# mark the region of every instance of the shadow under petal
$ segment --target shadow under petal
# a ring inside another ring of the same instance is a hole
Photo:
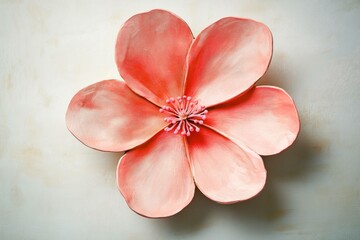
[[[163,227],[170,228],[173,234],[182,235],[187,235],[205,228],[211,224],[212,219],[220,217],[240,224],[250,230],[266,233],[273,230],[277,223],[288,214],[289,205],[279,197],[281,196],[279,182],[296,181],[304,178],[312,173],[316,167],[316,159],[320,153],[314,147],[314,143],[310,141],[304,134],[300,134],[296,142],[291,147],[276,155],[263,157],[268,174],[267,182],[263,190],[256,196],[251,199],[233,204],[227,205],[218,204],[208,199],[198,190],[197,190],[193,201],[184,210],[172,217],[163,219],[159,219],[158,223]]]
[[[267,233],[273,230],[276,225],[279,221],[287,216],[289,207],[287,203],[281,198],[285,193],[281,190],[280,185],[289,181],[300,181],[318,170],[318,160],[324,146],[318,143],[326,143],[326,141],[320,141],[313,139],[303,131],[301,130],[294,144],[280,153],[272,156],[262,156],[267,170],[267,182],[263,190],[258,195],[251,199],[241,202],[229,205],[223,205],[213,202],[205,197],[198,189],[192,203],[181,212],[174,216],[166,219],[159,220],[161,225],[169,229],[173,234],[182,235],[190,234],[210,225],[212,220],[220,217],[242,225],[253,231]],[[270,70],[258,83],[258,85],[272,85],[287,89],[287,87],[281,79],[287,79],[285,71]],[[300,111],[300,120],[302,123],[302,115]]]
[[[212,208],[218,204],[213,202],[208,199],[197,189],[196,189],[194,198],[190,204],[184,209],[172,217],[160,219],[156,220],[159,224],[167,229],[170,229],[174,234],[179,235],[186,235],[200,230],[207,225],[207,221],[210,212]]]

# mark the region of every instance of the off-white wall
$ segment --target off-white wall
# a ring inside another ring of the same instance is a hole
[[[357,239],[360,235],[360,151],[359,145],[360,123],[360,2],[356,0],[340,1],[170,1],[24,1],[0,0],[0,239],[235,239]],[[198,191],[193,202],[181,213],[168,219],[152,220],[138,216],[129,209],[117,189],[115,181],[115,170],[120,154],[98,152],[82,145],[66,130],[64,118],[67,105],[76,91],[99,80],[119,77],[114,61],[114,43],[119,28],[131,15],[155,8],[167,9],[182,17],[190,25],[195,36],[204,28],[222,17],[233,16],[252,18],[267,24],[274,34],[274,54],[269,71],[259,83],[281,86],[295,99],[301,118],[302,130],[294,146],[279,155],[264,158],[269,175],[267,185],[260,195],[249,201],[229,206],[218,205],[205,198]]]

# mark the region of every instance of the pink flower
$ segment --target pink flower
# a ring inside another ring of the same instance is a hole
[[[116,44],[116,63],[121,76],[126,81],[107,80],[96,83],[79,91],[70,102],[66,116],[67,127],[80,141],[90,147],[104,151],[127,151],[118,163],[117,174],[118,186],[129,207],[139,214],[149,217],[165,217],[175,214],[188,205],[194,196],[195,184],[205,196],[219,203],[228,204],[248,199],[260,192],[266,182],[266,171],[260,155],[269,155],[278,153],[293,143],[299,131],[299,119],[293,100],[283,89],[270,86],[254,86],[255,82],[267,71],[272,55],[272,36],[268,27],[261,23],[248,19],[229,17],[221,19],[205,29],[194,39],[190,29],[183,20],[171,13],[163,10],[154,10],[131,17],[120,30]]]

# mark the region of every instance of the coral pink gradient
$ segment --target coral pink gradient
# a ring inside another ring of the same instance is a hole
[[[300,124],[295,104],[289,95],[280,88],[268,86],[254,86],[255,82],[267,71],[272,55],[272,36],[268,27],[261,23],[248,19],[230,17],[221,19],[208,27],[194,39],[188,25],[176,15],[164,10],[154,10],[132,16],[120,30],[116,44],[116,64],[124,82],[116,80],[105,80],[89,86],[79,91],[70,102],[66,116],[67,127],[75,137],[88,146],[102,151],[126,151],[119,162],[117,170],[117,184],[129,207],[140,215],[155,218],[171,216],[180,211],[191,202],[196,185],[204,195],[217,202],[227,204],[249,199],[259,193],[265,185],[266,171],[260,155],[268,155],[280,152],[293,143],[299,131]]]
[[[132,92],[125,83],[115,80],[105,80],[89,86],[79,91],[73,98],[70,103],[66,116],[68,129],[82,142],[88,146],[103,151],[124,151],[143,143],[159,131],[166,126],[161,115],[158,114],[158,108]]]
[[[198,134],[191,135],[188,139],[189,158],[191,162],[191,166],[195,182],[199,189],[209,198],[220,203],[232,203],[243,200],[249,199],[261,191],[265,183],[266,177],[266,171],[261,157],[244,146],[238,145],[227,138],[207,128],[203,128]]]
[[[187,159],[183,137],[179,135],[170,134],[162,130],[161,132],[140,147],[134,149],[123,156],[118,165],[118,184],[120,190],[128,204],[133,210],[142,215],[156,217],[166,216],[170,213],[175,213],[181,210],[192,200],[195,190],[195,186]]]
[[[248,19],[230,18],[223,18],[202,31],[195,40],[190,50],[188,58],[189,62],[188,73],[185,85],[185,94],[201,99],[203,104],[207,106],[218,104],[235,96],[249,88],[264,74],[268,67],[272,54],[272,36],[270,31],[266,25]]]
[[[247,93],[227,103],[211,108],[208,113],[206,123],[242,144],[246,145],[254,151],[261,155],[270,155],[278,153],[292,144],[298,134],[300,125],[298,115],[292,99],[285,91],[279,88],[271,86],[257,86],[248,91]]]
[[[171,97],[182,95],[183,81],[186,70],[186,57],[190,46],[193,40],[193,36],[189,27],[184,21],[169,12],[156,10],[146,14],[139,14],[132,17],[126,22],[119,32],[116,44],[116,49],[115,59],[121,76],[132,90],[152,102],[160,106],[164,103],[164,100]]]

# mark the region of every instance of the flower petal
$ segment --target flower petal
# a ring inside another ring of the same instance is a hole
[[[88,146],[99,150],[108,151],[123,151],[134,147],[144,142],[157,133],[162,128],[166,125],[157,107],[134,93],[127,87],[125,83],[115,80],[105,80],[89,86],[81,90],[74,96],[69,105],[66,115],[66,121],[68,129],[82,142]]]
[[[119,162],[117,176],[119,189],[130,207],[136,212],[142,215],[153,218],[170,216],[175,214],[189,204],[193,197],[195,188],[186,154],[183,137],[163,131],[144,144],[126,153]]]
[[[299,131],[300,125],[299,119],[296,108],[292,99],[285,91],[277,87],[265,86],[257,86],[238,98],[208,110],[210,111],[207,115],[206,124],[221,132],[239,142],[245,145],[260,155],[271,155],[279,152],[291,145],[295,139]]]
[[[186,67],[185,68],[186,57],[193,38],[191,31],[186,23],[181,19],[169,12],[162,10],[152,10],[152,11],[135,15],[128,20],[121,29],[118,35],[116,46],[116,61],[120,74],[132,90],[158,105],[162,106],[167,98],[181,95],[182,93]]]
[[[199,133],[191,135],[188,139],[188,146],[191,165],[195,182],[200,191],[209,198],[217,202],[226,204],[248,199],[256,195],[264,186],[266,178],[266,171],[264,167],[263,162],[260,156],[245,147],[238,145],[221,135],[204,126]]]
[[[208,27],[196,38],[191,48],[189,56],[189,67],[185,87],[185,94],[200,99],[203,105],[210,106],[223,102],[236,96],[248,89],[251,86],[264,74],[268,67],[272,54],[272,36],[268,27],[261,23],[249,19],[245,19],[229,17],[221,19]]]

